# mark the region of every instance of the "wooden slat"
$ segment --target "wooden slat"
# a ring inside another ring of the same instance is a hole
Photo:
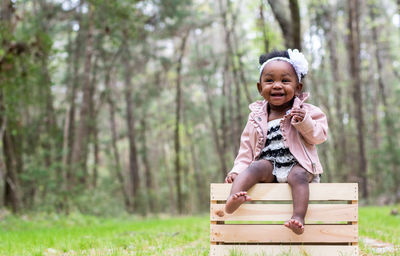
[[[210,225],[210,239],[212,242],[241,243],[273,243],[284,242],[288,243],[293,242],[301,242],[305,243],[309,242],[340,243],[344,242],[349,243],[358,241],[358,225],[305,225],[305,232],[301,235],[297,235],[283,225],[237,225],[233,224],[217,225]]]
[[[215,256],[230,255],[234,252],[236,252],[235,256],[236,255],[302,255],[325,256],[358,256],[358,246],[332,246],[328,245],[322,246],[311,246],[305,245],[299,246],[293,245],[295,246],[269,245],[270,246],[260,245],[210,245],[210,255]]]
[[[358,200],[358,183],[310,183],[310,194],[309,201],[322,200],[338,200],[345,201],[349,200],[356,201]],[[248,193],[252,198],[254,200],[269,200],[273,201],[280,200],[292,200],[290,186],[286,183],[284,184],[258,183],[251,188]],[[230,192],[232,184],[218,183],[213,183],[211,186],[210,200],[226,200]]]
[[[293,212],[292,204],[243,204],[232,214],[227,214],[224,212],[225,204],[211,204],[210,211],[210,220],[213,221],[286,221],[292,216]],[[328,222],[330,223],[340,221],[358,221],[358,204],[309,204],[307,214],[305,220],[307,222]]]

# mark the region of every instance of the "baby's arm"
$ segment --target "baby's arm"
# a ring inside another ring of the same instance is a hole
[[[238,154],[235,159],[233,168],[232,169],[228,174],[225,180],[226,182],[230,183],[229,181],[233,182],[237,175],[244,170],[249,166],[253,159],[253,152],[250,140],[250,137],[251,129],[255,129],[249,121],[248,121],[242,133],[240,140],[240,146]]]
[[[291,113],[293,117],[291,124],[298,130],[303,137],[306,142],[310,144],[320,144],[326,141],[328,128],[327,119],[324,113],[318,108],[314,106],[306,106],[304,104],[302,108],[294,108]]]

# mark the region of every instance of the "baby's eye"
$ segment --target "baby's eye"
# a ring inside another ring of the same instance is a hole
[[[289,82],[291,81],[287,79],[283,79],[282,82],[285,83]]]
[[[272,83],[274,81],[271,79],[266,79],[267,84],[268,83]]]

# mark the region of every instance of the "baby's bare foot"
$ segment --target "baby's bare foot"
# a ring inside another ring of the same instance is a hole
[[[299,235],[303,234],[304,230],[304,220],[301,219],[301,218],[294,216],[289,220],[284,224],[284,225],[292,230],[295,234]]]
[[[249,201],[251,200],[250,196],[247,195],[247,192],[243,191],[242,191],[231,195],[230,196],[227,200],[225,208],[225,212],[230,214],[234,212],[240,205],[247,201]]]

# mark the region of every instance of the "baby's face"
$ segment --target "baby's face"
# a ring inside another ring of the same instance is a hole
[[[265,66],[259,83],[256,84],[260,93],[271,105],[276,106],[281,106],[288,102],[292,100],[294,96],[301,92],[302,84],[298,82],[298,78],[291,64],[285,61],[274,60],[269,63]]]

